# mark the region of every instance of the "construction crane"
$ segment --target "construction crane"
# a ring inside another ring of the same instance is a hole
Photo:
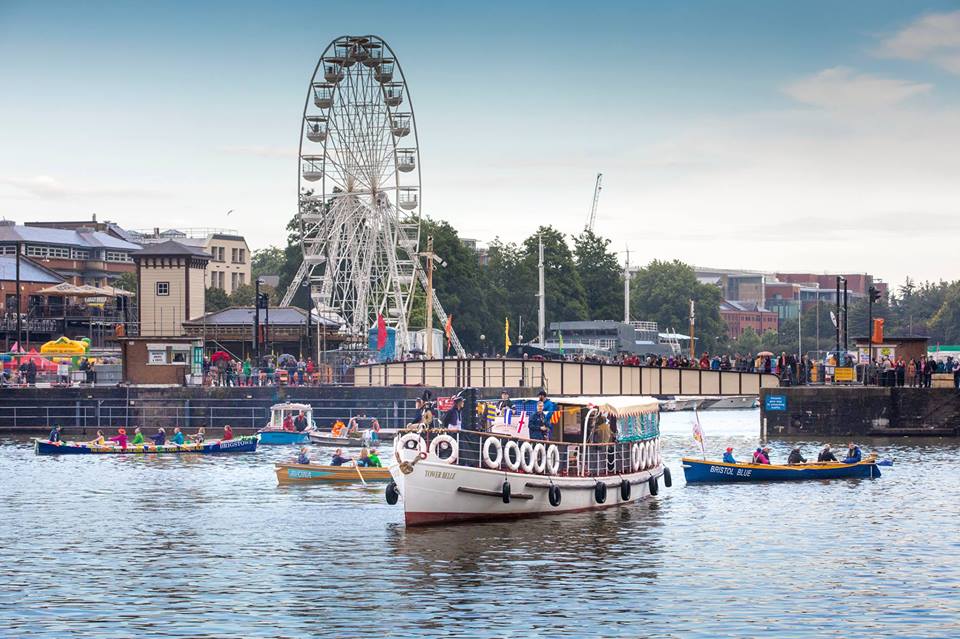
[[[594,231],[600,193],[602,189],[602,173],[597,173],[594,194],[587,228],[592,232]]]

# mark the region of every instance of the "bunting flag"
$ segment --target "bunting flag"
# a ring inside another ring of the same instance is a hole
[[[451,346],[452,321],[452,313],[446,317],[445,332],[447,343],[447,349],[449,353]]]
[[[503,423],[509,425],[512,423],[512,419],[514,412],[512,408],[504,408],[502,415],[502,419]]]
[[[518,435],[521,432],[526,420],[526,413],[527,412],[523,411],[520,413],[520,417],[518,421],[518,426],[517,431]]]
[[[512,344],[509,336],[510,326],[508,317],[505,317],[505,333],[504,338],[505,336],[505,354],[508,352]]]
[[[377,323],[377,350],[381,350],[385,347],[387,339],[386,323],[382,314],[378,314]]]

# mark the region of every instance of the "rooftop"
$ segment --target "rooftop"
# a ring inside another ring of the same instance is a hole
[[[21,255],[20,262],[20,278],[22,282],[57,284],[65,280],[56,273],[34,262],[29,258]],[[16,255],[4,255],[0,257],[0,280],[9,281],[15,281],[16,277]]]
[[[134,257],[157,255],[160,256],[177,256],[184,255],[208,258],[213,257],[200,248],[186,245],[178,241],[170,240],[161,242],[148,244],[134,253]]]
[[[141,248],[138,244],[126,241],[100,231],[59,229],[55,228],[17,225],[8,222],[0,224],[0,243],[21,242],[36,244],[48,244],[75,247],[92,248],[102,248],[126,251],[134,251]]]
[[[252,326],[255,318],[255,308],[251,306],[238,306],[208,313],[204,316],[183,323],[187,325],[235,325]],[[303,308],[292,307],[270,307],[269,312],[269,325],[305,326],[307,313]],[[321,318],[319,321],[333,327],[339,327],[339,322]],[[267,313],[261,309],[260,316],[261,323],[265,323]],[[318,323],[318,316],[314,313],[314,324]]]

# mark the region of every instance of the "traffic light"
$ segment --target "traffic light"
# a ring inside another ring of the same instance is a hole
[[[264,293],[260,293],[257,297],[257,307],[263,309],[269,307],[269,298],[268,294]]]
[[[876,287],[872,286],[869,289],[870,302],[878,302],[881,298],[881,293]]]

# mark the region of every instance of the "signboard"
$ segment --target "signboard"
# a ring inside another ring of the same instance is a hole
[[[162,365],[167,363],[166,358],[166,350],[149,350],[148,353],[148,364],[153,365]]]
[[[855,368],[851,367],[835,367],[834,380],[836,382],[851,382],[856,381]]]
[[[896,351],[896,346],[888,344],[873,344],[873,356],[874,360],[879,359],[887,359],[885,358],[895,359]],[[858,347],[859,355],[859,363],[866,364],[870,363],[868,352],[868,348],[865,346]]]
[[[787,398],[783,395],[766,395],[764,402],[765,411],[787,411]]]

